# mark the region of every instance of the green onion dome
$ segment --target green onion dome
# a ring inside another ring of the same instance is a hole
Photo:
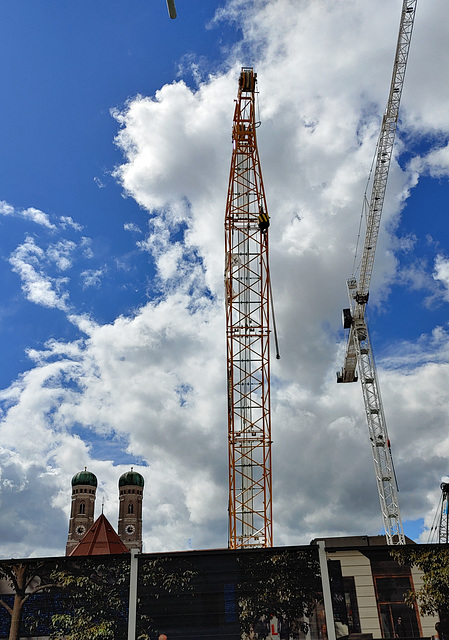
[[[120,477],[119,482],[119,488],[125,486],[135,486],[144,487],[144,479],[142,475],[131,468],[131,470],[125,473]]]
[[[72,487],[80,485],[89,485],[95,487],[97,487],[98,482],[96,476],[92,473],[88,471],[86,467],[85,467],[84,471],[79,472],[73,476],[71,483]]]

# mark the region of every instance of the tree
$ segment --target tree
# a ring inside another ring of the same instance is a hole
[[[434,547],[427,545],[414,547],[410,546],[398,548],[391,551],[392,555],[399,564],[404,565],[415,566],[423,572],[423,586],[416,591],[410,590],[405,594],[405,600],[411,607],[417,602],[421,615],[433,615],[437,613],[447,613],[449,598],[449,548],[443,547]]]
[[[61,596],[64,601],[64,613],[57,613],[52,616],[52,638],[64,637],[65,640],[118,640],[126,638],[128,612],[129,574],[130,560],[128,554],[126,557],[102,556],[72,559],[63,563],[53,571],[52,576],[61,589]]]
[[[51,606],[46,603],[45,614],[48,618],[48,625],[51,638],[69,640],[125,640],[127,636],[129,592],[130,555],[103,556],[68,558],[40,561],[0,562],[0,579],[7,581],[14,595],[11,603],[9,597],[0,598],[0,604],[10,616],[9,640],[18,640],[21,632],[30,633],[36,629],[38,623],[42,623],[42,612],[36,612],[35,617],[24,615],[26,603],[40,592],[53,590]],[[173,598],[189,593],[192,589],[191,582],[196,573],[183,558],[155,557],[139,562],[139,584],[144,586],[147,599],[160,602],[159,611],[163,617],[169,609]],[[151,607],[146,611],[141,611],[139,637],[143,640],[158,637],[155,621],[148,613]]]
[[[6,600],[0,598],[0,603],[11,617],[9,636],[9,640],[18,640],[24,607],[25,603],[31,598],[40,592],[58,587],[58,585],[50,574],[50,566],[42,561],[34,562],[22,562],[2,562],[0,565],[0,578],[6,581],[12,589],[14,593],[14,598],[12,606],[8,604]]]
[[[317,603],[322,601],[322,590],[320,568],[316,549],[301,549],[269,553],[266,549],[262,552],[242,553],[237,557],[241,568],[241,576],[238,586],[239,616],[242,632],[249,633],[251,627],[256,627],[260,620],[272,616],[292,622],[297,621],[306,633],[308,625],[301,619],[311,615]]]
[[[53,629],[51,637],[57,639],[62,637],[66,640],[123,640],[127,638],[130,556],[98,556],[94,558],[77,558],[65,563],[54,571],[53,576],[61,588],[61,596],[64,600],[64,612],[52,616]],[[185,593],[191,588],[190,583],[195,573],[184,560],[170,557],[155,557],[139,562],[139,584],[145,587],[146,596],[157,600],[166,596],[178,596]],[[143,611],[139,611],[139,640],[147,640],[158,636],[154,619]]]

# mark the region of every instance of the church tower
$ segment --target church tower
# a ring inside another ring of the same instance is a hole
[[[143,476],[131,468],[131,471],[124,473],[119,480],[119,506],[118,535],[129,550],[136,549],[140,552],[142,551],[142,507],[144,480]]]
[[[74,475],[71,482],[72,486],[72,491],[71,512],[68,537],[66,548],[66,555],[69,555],[72,549],[77,545],[94,522],[94,516],[97,481],[96,476],[85,468],[84,470]]]

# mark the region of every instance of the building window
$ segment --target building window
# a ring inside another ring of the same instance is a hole
[[[415,609],[411,609],[404,603],[404,595],[411,587],[410,577],[406,576],[390,576],[386,577],[375,577],[375,583],[379,610],[379,614],[382,630],[382,636],[385,638],[392,638],[396,636],[395,628],[397,624],[398,618],[401,618],[405,637],[419,637],[420,633]]]
[[[328,567],[331,587],[333,610],[337,637],[347,636],[351,633],[361,633],[354,577],[343,577],[340,560],[328,560]]]
[[[81,502],[79,506],[79,514],[85,514],[86,510],[86,506],[84,502]]]
[[[133,514],[134,510],[133,509],[133,505],[134,507],[133,503],[129,503],[128,506],[128,514]]]
[[[350,576],[351,577],[343,577],[344,592],[347,614],[348,628],[350,633],[360,633],[361,631],[359,614],[356,593],[355,582],[354,577]]]

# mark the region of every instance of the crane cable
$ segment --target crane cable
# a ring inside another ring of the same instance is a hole
[[[280,359],[280,355],[278,338],[275,315],[273,295],[272,291],[271,278],[269,280],[269,292],[271,303],[271,313],[273,324],[273,329],[275,342],[276,352],[276,359]],[[260,113],[260,109],[259,92],[255,90],[255,128],[258,128],[261,124]]]
[[[429,530],[429,534],[428,536],[427,543],[439,542],[439,535],[435,535],[439,528],[440,513],[442,507],[443,495],[441,492],[440,494],[439,502],[437,507],[432,525]]]

